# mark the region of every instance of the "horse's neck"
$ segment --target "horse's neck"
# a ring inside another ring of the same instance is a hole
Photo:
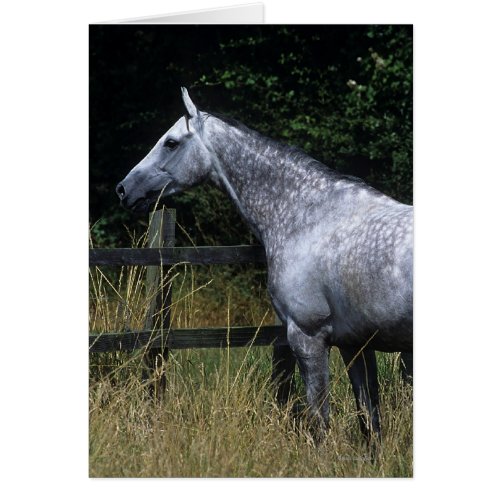
[[[305,165],[293,160],[289,149],[275,144],[265,138],[232,129],[223,142],[219,141],[214,149],[216,153],[217,182],[228,194],[247,223],[256,235],[264,244],[291,229],[297,224],[297,217],[306,202],[304,190],[305,178],[312,173],[306,173]]]

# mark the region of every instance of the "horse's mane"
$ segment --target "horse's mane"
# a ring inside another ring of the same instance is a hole
[[[247,126],[238,120],[234,118],[224,114],[218,112],[214,112],[210,111],[208,115],[218,119],[228,125],[244,132],[253,134],[257,134],[266,139],[271,139],[264,136],[254,129]]]
[[[226,124],[254,137],[259,139],[268,145],[271,145],[280,150],[281,153],[292,158],[296,161],[301,161],[313,165],[313,168],[323,171],[328,177],[335,178],[336,181],[341,180],[364,187],[372,191],[377,191],[362,179],[351,175],[342,173],[327,165],[315,159],[301,148],[297,146],[288,144],[282,140],[270,138],[251,128],[234,118],[224,114],[216,112],[207,112],[208,115],[220,120]]]

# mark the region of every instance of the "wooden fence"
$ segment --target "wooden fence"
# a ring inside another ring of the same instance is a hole
[[[152,301],[149,315],[143,331],[97,334],[89,333],[89,352],[129,351],[144,348],[145,369],[143,375],[145,380],[160,372],[154,390],[157,395],[166,381],[159,368],[167,359],[169,349],[198,348],[217,348],[255,346],[273,346],[273,378],[277,385],[278,402],[284,403],[293,389],[292,385],[295,360],[287,343],[285,328],[281,325],[208,328],[184,329],[172,329],[170,315],[171,293],[157,288],[161,274],[166,275],[170,266],[179,263],[188,263],[197,265],[226,264],[265,263],[265,253],[263,247],[246,245],[213,247],[175,247],[175,210],[162,208],[151,215],[148,244],[149,248],[89,249],[89,266],[148,266],[146,279],[147,287],[158,291]],[[160,311],[162,315],[159,328],[153,329],[152,317]]]

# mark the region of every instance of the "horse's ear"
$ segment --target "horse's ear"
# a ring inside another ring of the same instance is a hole
[[[189,116],[192,118],[196,117],[198,113],[198,111],[195,105],[192,101],[190,97],[186,88],[185,87],[181,87],[182,96],[185,107]]]

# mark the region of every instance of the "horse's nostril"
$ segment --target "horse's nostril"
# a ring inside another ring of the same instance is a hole
[[[119,198],[122,199],[124,198],[125,194],[125,189],[121,183],[119,183],[116,188],[116,192]]]

